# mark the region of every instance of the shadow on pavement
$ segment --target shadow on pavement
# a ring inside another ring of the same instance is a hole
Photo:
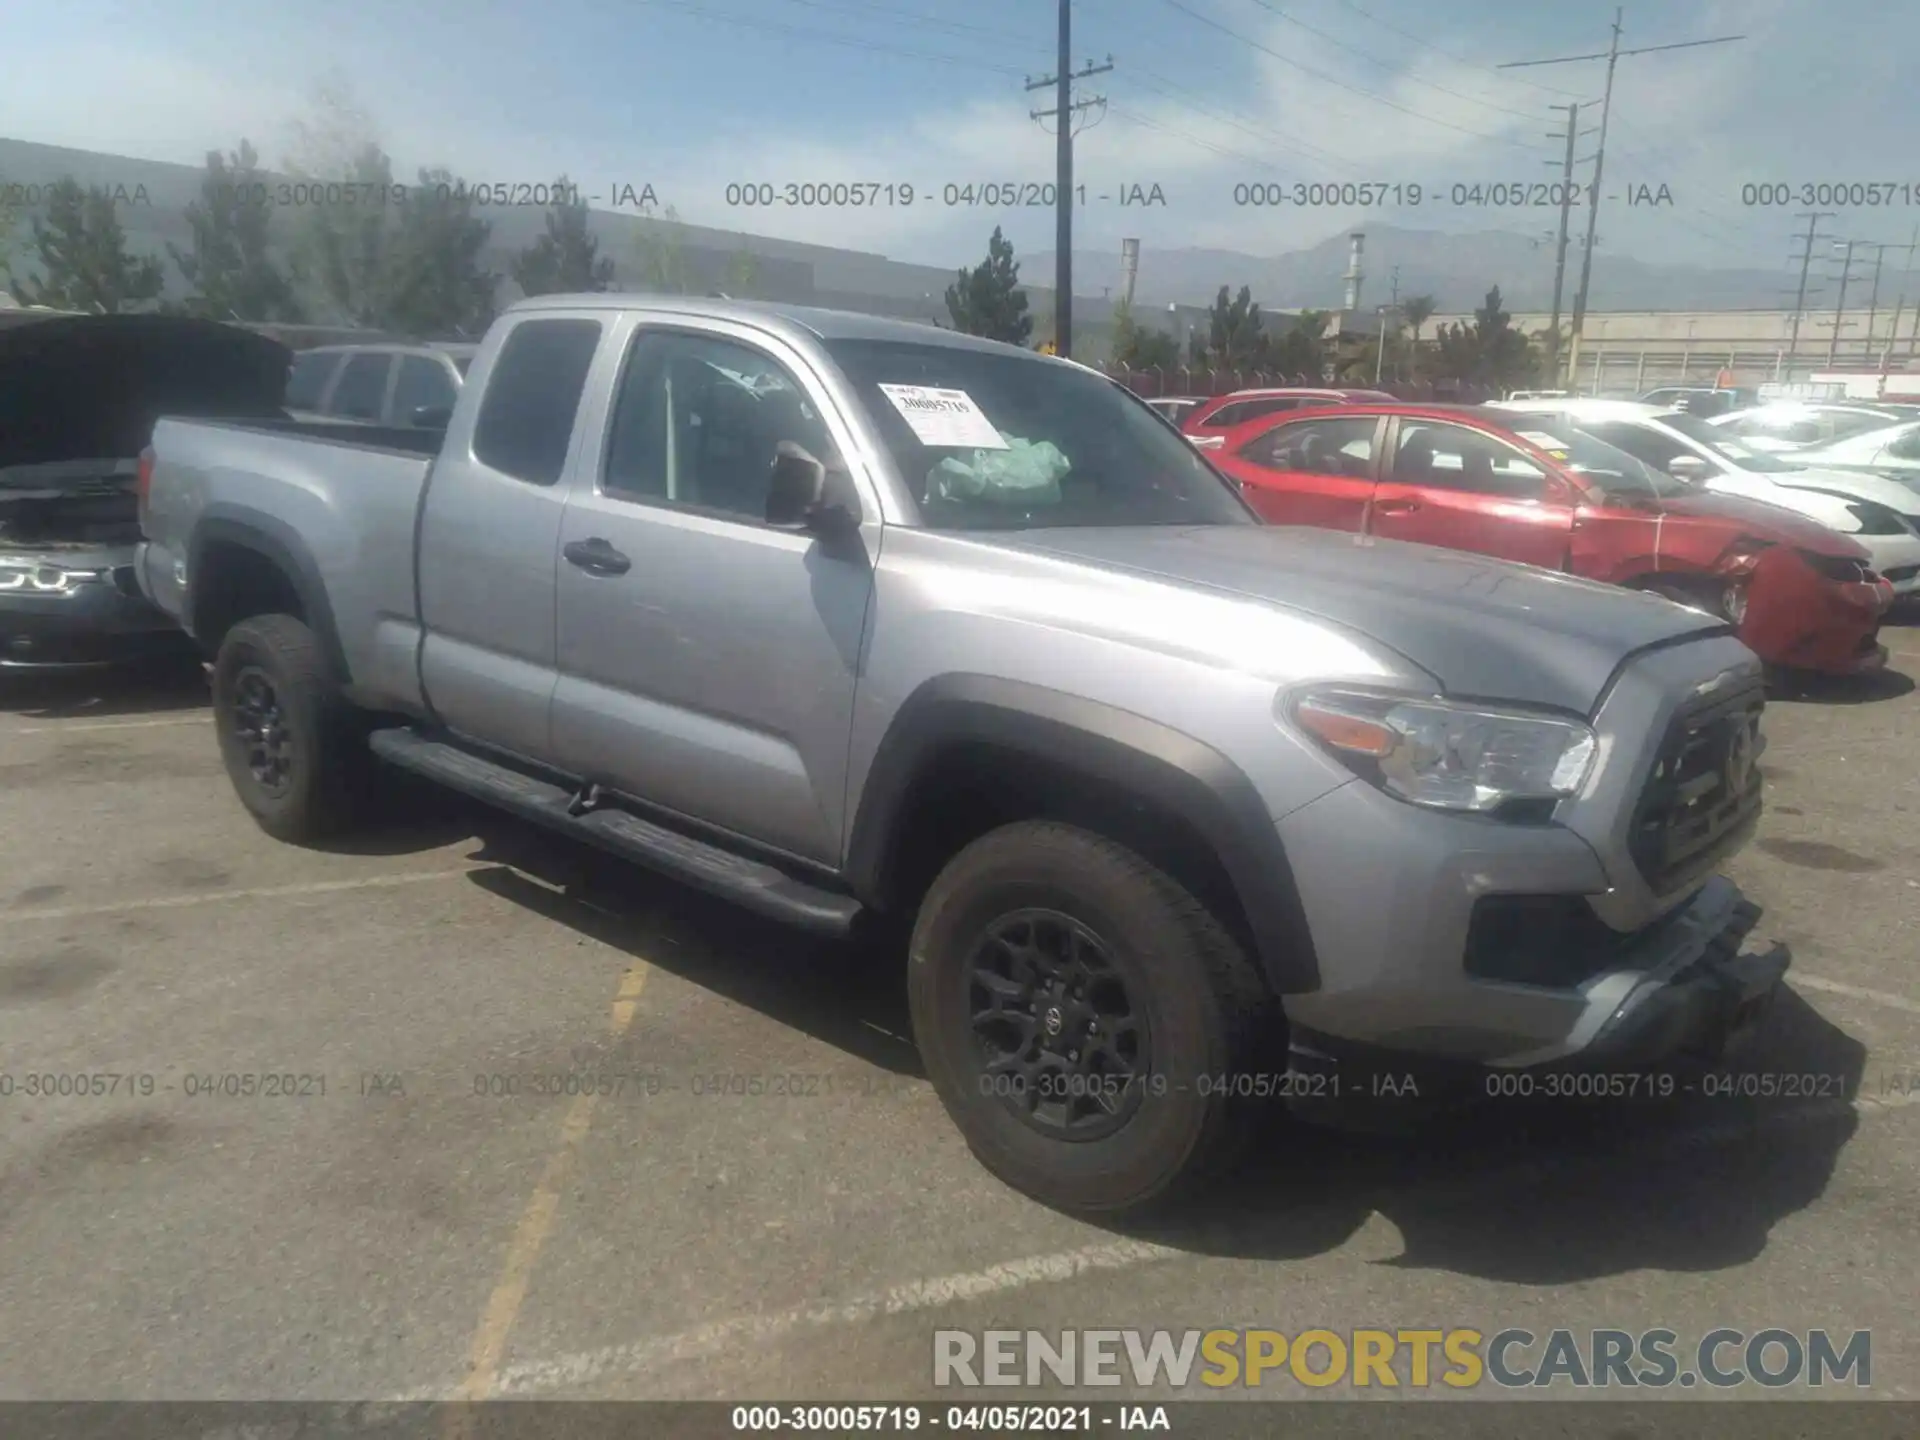
[[[110,718],[201,708],[208,704],[209,696],[204,669],[195,651],[171,651],[140,664],[110,669],[42,672],[0,669],[0,712],[41,720]]]
[[[482,819],[484,843],[470,858],[514,868],[474,871],[473,883],[604,943],[896,1075],[923,1078],[907,1015],[902,967],[889,963],[879,942],[836,942],[808,936],[569,840],[490,816]]]
[[[1829,705],[1855,705],[1881,702],[1901,698],[1913,692],[1917,685],[1913,679],[1895,667],[1859,676],[1828,676],[1799,673],[1780,678],[1769,689],[1768,698],[1771,703],[1803,703]],[[1896,659],[1892,664],[1904,663]]]
[[[1253,1259],[1304,1258],[1345,1244],[1376,1211],[1398,1228],[1405,1246],[1392,1267],[1443,1270],[1523,1284],[1549,1285],[1642,1269],[1709,1271],[1743,1264],[1764,1250],[1774,1225],[1820,1197],[1859,1121],[1846,1099],[1861,1092],[1867,1051],[1788,989],[1737,1068],[1721,1073],[1711,1094],[1703,1077],[1679,1077],[1671,1099],[1587,1101],[1492,1099],[1418,1122],[1404,1135],[1372,1136],[1317,1129],[1287,1118],[1276,1103],[1255,1124],[1250,1164],[1166,1218],[1109,1224],[1107,1229],[1198,1253]],[[489,813],[478,817],[483,844],[471,858],[512,868],[475,871],[473,883],[892,1073],[923,1079],[907,1016],[900,937],[836,943],[805,936],[590,849]],[[1761,1098],[1762,1084],[1793,1096]]]
[[[1843,1098],[1861,1090],[1867,1051],[1789,991],[1784,992],[1744,1064],[1714,1081],[1680,1079],[1696,1088],[1667,1100],[1555,1101],[1486,1100],[1471,1110],[1436,1118],[1404,1137],[1357,1137],[1269,1118],[1256,1147],[1262,1158],[1195,1205],[1166,1220],[1116,1227],[1138,1237],[1206,1254],[1261,1259],[1299,1258],[1343,1244],[1377,1211],[1401,1232],[1404,1253],[1383,1263],[1391,1268],[1443,1270],[1519,1284],[1551,1285],[1644,1269],[1703,1272],[1745,1264],[1765,1249],[1773,1225],[1819,1198],[1860,1119]],[[1739,1092],[1764,1086],[1798,1091],[1796,1098],[1742,1098]]]

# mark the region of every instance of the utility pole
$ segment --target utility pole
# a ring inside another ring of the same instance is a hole
[[[1876,257],[1869,301],[1869,312],[1866,327],[1865,348],[1864,352],[1867,359],[1871,360],[1877,315],[1877,300],[1885,251],[1888,247],[1885,243],[1868,242],[1874,248]]]
[[[1623,26],[1623,9],[1617,6],[1608,51],[1572,56],[1504,63],[1494,68],[1519,68],[1605,59],[1607,66],[1598,143],[1593,160],[1594,168],[1591,186],[1589,216],[1579,284],[1573,310],[1571,346],[1575,364],[1589,298],[1592,259],[1596,242],[1605,146],[1610,116],[1613,81],[1618,61],[1621,57],[1733,42],[1747,37],[1739,35],[1626,49],[1620,48]]]
[[[1593,255],[1597,237],[1596,230],[1603,170],[1605,144],[1610,114],[1612,89],[1619,54],[1623,9],[1618,6],[1612,28],[1598,140],[1595,153],[1588,222],[1579,283],[1575,296],[1572,326],[1576,345],[1582,333],[1588,301]]]
[[[1787,369],[1790,376],[1797,357],[1797,346],[1804,312],[1809,268],[1819,219],[1833,217],[1836,212],[1802,212],[1801,217],[1808,220],[1808,228],[1800,261],[1800,271],[1787,354]]]
[[[1073,154],[1073,117],[1078,111],[1106,104],[1103,96],[1075,103],[1072,98],[1073,81],[1113,70],[1111,59],[1097,67],[1090,62],[1078,72],[1071,71],[1071,0],[1058,0],[1057,71],[1055,75],[1026,83],[1028,92],[1053,87],[1057,93],[1054,110],[1029,112],[1032,119],[1056,118],[1056,235],[1055,353],[1063,358],[1071,355]]]
[[[1843,245],[1845,258],[1842,275],[1840,279],[1832,332],[1826,362],[1829,370],[1835,365],[1844,309],[1844,302],[1850,276],[1852,256],[1857,242],[1853,240],[1836,243],[1836,248]]]
[[[1552,308],[1548,339],[1548,357],[1547,374],[1550,385],[1558,385],[1560,378],[1559,329],[1562,307],[1573,183],[1579,104],[1575,102],[1564,106],[1556,105],[1550,108],[1567,111],[1565,158],[1562,167],[1562,200],[1559,207]]]

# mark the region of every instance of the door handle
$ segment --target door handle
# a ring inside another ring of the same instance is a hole
[[[609,542],[599,536],[582,541],[569,542],[563,548],[563,556],[570,563],[591,573],[610,575],[624,574],[632,567],[629,557],[613,548]]]
[[[1374,507],[1377,513],[1393,515],[1410,513],[1421,508],[1421,502],[1410,499],[1390,499],[1375,502]]]

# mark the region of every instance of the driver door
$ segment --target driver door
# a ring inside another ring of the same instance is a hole
[[[877,540],[876,507],[849,478],[846,497],[868,520],[862,532],[834,541],[766,522],[765,509],[776,445],[794,441],[834,470],[854,446],[797,356],[775,353],[774,342],[736,324],[676,320],[672,326],[636,322],[611,355],[602,448],[573,490],[561,521],[553,743],[558,765],[580,777],[793,856],[831,866],[840,860],[852,708]]]

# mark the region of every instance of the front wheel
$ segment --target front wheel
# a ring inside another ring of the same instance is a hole
[[[1105,837],[1059,823],[1022,822],[988,833],[962,850],[935,880],[919,912],[910,948],[909,997],[916,1039],[936,1091],[977,1157],[997,1176],[1037,1199],[1065,1210],[1110,1213],[1143,1208],[1230,1164],[1247,1132],[1246,1097],[1260,1078],[1245,1073],[1266,1008],[1266,993],[1238,945],[1211,912],[1171,876]]]
[[[344,831],[355,818],[370,758],[361,746],[351,712],[329,672],[316,637],[302,621],[288,615],[264,615],[240,621],[224,635],[212,666],[213,708],[223,762],[239,799],[263,830],[277,839],[298,843],[322,840]]]

